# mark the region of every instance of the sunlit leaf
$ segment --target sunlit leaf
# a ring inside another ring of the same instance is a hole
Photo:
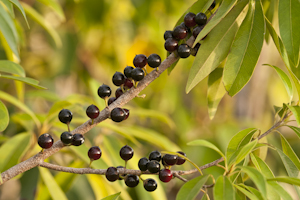
[[[248,190],[253,194],[260,200],[264,200],[264,198],[262,196],[261,192],[260,192],[256,189],[252,187],[246,185],[242,185],[241,183],[240,187],[241,186]],[[274,200],[276,199],[271,199]]]
[[[300,128],[292,126],[287,126],[289,127],[296,133],[299,138],[300,138]]]
[[[0,60],[0,72],[10,73],[13,74],[18,75],[22,77],[25,77],[25,72],[23,68],[18,64],[14,62],[7,60]]]
[[[29,29],[29,26],[27,18],[25,12],[23,8],[18,0],[10,0],[10,2],[11,2],[19,9],[23,16],[23,17],[25,20],[28,27]]]
[[[0,75],[0,78],[4,78],[9,79],[20,81],[32,86],[38,89],[48,89],[44,87],[39,85],[39,81],[37,81],[37,80],[25,77],[21,77],[6,75]]]
[[[249,198],[249,199],[254,200],[259,200],[255,195],[247,190],[240,186],[239,187],[240,183],[239,185],[234,185],[234,187],[235,187]]]
[[[283,152],[291,159],[296,166],[297,166],[298,170],[300,170],[300,161],[298,157],[284,136],[281,133],[280,137],[281,135],[281,140],[282,148]]]
[[[6,107],[3,103],[4,102],[0,101],[0,120],[1,118],[0,123],[0,132],[4,131],[8,125],[9,123],[9,115],[8,111]]]
[[[226,159],[225,155],[222,152],[222,151],[213,144],[205,140],[196,140],[192,141],[188,143],[187,144],[187,145],[192,146],[202,146],[207,147],[211,149],[212,149],[218,153],[225,159]]]
[[[121,192],[114,194],[101,199],[102,200],[115,200],[120,196]]]
[[[208,175],[204,175],[206,176],[199,176],[191,180],[190,180],[183,185],[180,189],[178,193],[177,192],[176,200],[191,200],[195,199],[198,194],[200,191],[202,187],[206,182],[208,178]]]
[[[214,188],[214,199],[217,200],[226,200],[230,199],[231,200],[235,200],[235,192],[233,186],[231,182],[228,178],[229,177],[223,176],[219,176],[219,177],[216,182]]]
[[[277,181],[286,183],[294,185],[300,186],[300,180],[299,178],[291,177],[276,177],[274,178],[270,178],[266,180],[271,181]]]
[[[253,150],[256,146],[257,144],[257,140],[255,140],[245,145],[238,150],[236,154],[233,154],[229,161],[229,166],[231,166],[233,164],[237,164],[241,162],[241,161],[245,159],[245,157],[249,155]]]
[[[300,107],[298,106],[293,106],[287,105],[288,107],[292,112],[297,122],[298,126],[300,126]]]

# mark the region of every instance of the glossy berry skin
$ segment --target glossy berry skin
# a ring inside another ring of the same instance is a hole
[[[188,30],[183,26],[179,25],[180,26],[176,26],[173,31],[172,34],[173,38],[177,39],[178,40],[184,39],[187,35],[188,34]]]
[[[179,45],[179,46],[177,50],[178,56],[182,58],[186,58],[190,56],[191,52],[191,48],[186,44],[183,44]]]
[[[166,154],[162,157],[162,161],[163,165],[170,166],[175,165],[177,162],[177,157],[178,159],[177,155],[167,154]]]
[[[119,154],[122,159],[126,161],[130,160],[133,156],[134,155],[134,151],[130,146],[126,145],[124,146],[120,149],[120,150]]]
[[[94,146],[90,148],[88,152],[88,156],[90,159],[90,160],[94,161],[92,160],[97,160],[101,157],[102,153],[101,149],[97,146]]]
[[[121,72],[115,72],[115,73],[112,78],[112,80],[113,84],[117,86],[121,86],[123,83],[124,85],[125,79],[124,73],[123,75]]]
[[[69,132],[65,131],[67,132],[63,132],[60,137],[60,138],[64,145],[70,145],[72,142],[73,135]]]
[[[79,146],[83,144],[85,140],[84,136],[81,134],[79,134],[77,133],[73,135],[72,142],[71,144],[75,146]]]
[[[205,25],[207,21],[207,16],[203,13],[198,13],[195,17],[195,21],[198,25],[202,26],[200,25]]]
[[[127,109],[123,109],[125,113],[125,117],[124,120],[125,120],[129,117],[130,111]]]
[[[117,100],[123,93],[123,90],[121,88],[117,88],[116,92],[115,90],[115,96]]]
[[[133,87],[133,84],[131,80],[130,79],[126,79],[124,83],[124,85],[126,89],[131,89],[129,88]]]
[[[202,26],[198,26],[194,28],[193,31],[193,35],[196,39],[197,37],[203,28]]]
[[[135,68],[134,70],[133,68],[131,75],[132,75],[132,79],[136,81],[141,81],[144,77],[144,73],[143,69],[139,68]]]
[[[115,108],[111,111],[110,115],[111,119],[115,122],[120,122],[124,120],[126,116],[126,115],[123,109],[118,107],[116,108]]]
[[[148,180],[147,178],[144,182],[144,187],[146,191],[151,192],[156,190],[157,188],[157,183],[154,179],[150,178]]]
[[[172,38],[168,38],[165,42],[164,46],[167,51],[171,52],[175,51],[178,47],[178,41]]]
[[[133,175],[129,174],[125,177],[125,183],[127,186],[133,188],[131,187],[136,187],[139,183],[139,177],[137,175]]]
[[[107,85],[104,84],[102,85],[98,88],[98,95],[99,97],[104,99],[105,97],[109,97],[111,94],[111,88]]]
[[[168,169],[162,169],[159,173],[159,179],[163,182],[169,182],[172,178],[173,177],[172,172]]]
[[[186,26],[192,28],[190,27],[194,27],[197,23],[195,21],[195,17],[196,15],[194,13],[190,12],[186,14],[184,18],[184,22]]]
[[[168,40],[166,39],[171,38],[174,37],[172,35],[172,31],[168,30],[166,32],[165,30],[164,36],[164,40]]]
[[[136,55],[133,61],[134,66],[139,68],[143,68],[147,63],[147,58],[146,56],[142,54],[137,54],[139,55]]]
[[[160,168],[160,163],[159,162],[155,160],[151,160],[147,165],[147,167],[148,171],[152,173],[156,173],[159,172]]]
[[[113,167],[109,167],[107,170],[105,175],[108,181],[113,182],[119,179],[119,172],[117,168]]]
[[[120,174],[120,170],[118,169],[125,169],[125,167],[121,166],[117,166],[117,168],[119,172],[119,177],[118,180],[123,180],[124,178],[123,177],[125,177],[127,174]],[[124,176],[122,177],[121,177],[120,176]]]
[[[89,118],[94,119],[98,117],[99,116],[99,112],[100,112],[97,106],[96,106],[92,104],[93,105],[91,105],[86,109],[86,113]]]
[[[71,111],[67,109],[62,109],[59,113],[58,118],[59,116],[59,120],[63,123],[68,124],[71,122],[72,118],[72,116],[73,116]]]
[[[138,166],[141,171],[146,171],[147,169],[147,164],[150,162],[148,158],[144,157],[140,159],[138,163]]]
[[[109,105],[114,102],[117,98],[115,97],[110,97],[108,100],[108,105]]]
[[[160,162],[161,158],[161,153],[159,151],[155,150],[156,151],[152,151],[149,155],[149,160],[155,160],[159,162]]]
[[[50,148],[53,144],[54,141],[51,135],[47,133],[40,135],[38,139],[38,143],[41,148],[46,149]]]
[[[152,68],[157,68],[161,63],[161,59],[159,55],[157,54],[152,54],[148,56],[148,61],[147,59],[148,65]]]
[[[177,160],[176,165],[180,165],[184,164],[186,160],[185,159],[178,156],[177,155]],[[186,154],[185,153],[181,151],[178,151],[176,152],[186,157]]]
[[[134,68],[132,66],[128,66],[124,68],[124,74],[127,78],[131,78],[131,72]]]

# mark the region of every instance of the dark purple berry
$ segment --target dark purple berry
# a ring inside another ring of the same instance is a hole
[[[86,109],[86,113],[89,118],[94,119],[98,117],[99,116],[99,112],[100,112],[97,106],[96,106],[92,104],[93,105],[91,105]]]
[[[127,109],[123,109],[125,113],[125,117],[124,120],[125,120],[129,117],[130,111]]]
[[[216,4],[216,2],[214,0],[213,2],[209,8],[209,10],[211,10],[215,8]]]
[[[133,87],[133,84],[131,80],[130,79],[126,79],[124,85],[126,89],[131,89],[129,88]]]
[[[161,153],[159,151],[155,150],[156,151],[152,151],[149,155],[149,160],[155,160],[159,162],[160,162],[161,158]]]
[[[53,144],[54,141],[51,135],[47,133],[40,135],[38,139],[38,143],[41,148],[46,149],[50,148]]]
[[[142,54],[137,54],[139,55],[136,55],[133,61],[134,66],[139,68],[143,68],[147,63],[147,58],[146,56]]]
[[[120,85],[124,84],[125,80],[125,78],[124,74],[123,74],[120,72],[115,72],[115,73],[112,78],[113,84],[117,86],[122,86]]]
[[[114,102],[117,98],[116,97],[112,97],[108,99],[108,105],[109,105]]]
[[[161,63],[161,59],[159,55],[157,54],[151,54],[151,56],[150,54],[148,58],[147,62],[148,60],[148,65],[152,68],[157,68]]]
[[[123,180],[124,179],[123,176],[124,177],[128,174],[121,174],[120,169],[123,170],[121,169],[125,169],[125,167],[121,166],[117,166],[117,168],[119,172],[119,179],[117,180]],[[122,176],[123,177],[121,177],[121,176]]]
[[[168,38],[165,42],[164,46],[167,51],[171,52],[175,51],[178,47],[178,41],[172,38]]]
[[[168,30],[169,31],[165,31],[164,36],[164,40],[168,40],[166,39],[171,38],[174,37],[172,35],[172,31]]]
[[[97,160],[101,157],[102,153],[101,149],[97,146],[94,146],[90,148],[88,152],[88,156],[90,159],[90,160],[94,161],[92,160]]]
[[[73,135],[72,141],[72,145],[77,146],[79,146],[83,144],[85,140],[84,136],[81,134],[77,133]]]
[[[196,39],[197,37],[203,28],[202,26],[198,26],[194,28],[193,31],[193,35]]]
[[[129,187],[136,187],[139,183],[139,177],[137,175],[133,175],[129,174],[125,177],[125,184]]]
[[[168,182],[172,179],[172,175],[173,176],[171,171],[168,169],[162,169],[159,173],[159,179],[163,182]]]
[[[117,100],[123,93],[122,87],[121,89],[120,87],[116,89],[118,90],[115,91],[115,96]]]
[[[127,67],[126,66],[124,70],[124,74],[127,78],[131,78],[131,72],[134,68],[132,66],[128,66]]]
[[[148,171],[152,173],[156,173],[159,172],[160,168],[160,163],[159,162],[155,160],[151,160],[147,165],[147,167]]]
[[[138,163],[138,166],[141,171],[146,171],[147,169],[147,164],[150,162],[148,158],[144,157],[140,159]]]
[[[60,138],[64,145],[70,145],[72,142],[73,135],[69,132],[65,131],[67,132],[63,132],[60,137]]]
[[[167,166],[171,166],[176,164],[177,162],[177,155],[167,154],[166,154],[162,157],[162,161],[163,165]]]
[[[184,58],[186,58],[190,56],[191,52],[191,48],[186,44],[183,44],[179,45],[179,46],[177,50],[177,54],[178,52],[179,57]]]
[[[178,26],[176,26],[173,31],[172,35],[174,36],[172,37],[178,40],[184,39],[187,35],[188,33],[188,29],[187,31],[186,27],[184,27],[180,25]]]
[[[195,18],[196,15],[194,13],[190,12],[186,14],[184,18],[184,22],[187,27],[194,27],[196,25]]]
[[[203,13],[198,13],[195,17],[195,21],[198,25],[202,26],[200,25],[205,25],[207,21],[207,16]]]
[[[133,150],[130,146],[126,145],[124,146],[120,149],[120,150],[119,154],[122,159],[126,161],[130,160],[133,156],[134,155],[134,151]]]
[[[110,114],[111,119],[115,122],[120,122],[124,120],[126,116],[126,115],[123,109],[118,107],[117,107],[113,109]]]
[[[157,188],[157,183],[154,179],[150,178],[148,180],[147,178],[144,182],[144,187],[146,191],[151,192],[156,190]]]
[[[106,171],[106,174],[105,175],[108,181],[113,182],[119,179],[119,172],[117,168],[113,167],[109,167]]]
[[[66,109],[62,109],[59,113],[58,118],[59,116],[59,120],[63,123],[68,124],[71,122],[72,118],[72,112],[70,110]]]
[[[180,165],[184,164],[186,160],[184,158],[177,156],[177,161],[176,165]],[[186,157],[186,154],[185,153],[181,151],[178,151],[176,152]]]
[[[99,97],[104,99],[105,98],[110,96],[111,94],[111,88],[107,85],[104,84],[102,85],[98,88],[98,95]]]
[[[135,68],[134,70],[133,68],[131,75],[132,73],[132,79],[136,81],[141,81],[144,77],[144,73],[143,69],[139,68]]]

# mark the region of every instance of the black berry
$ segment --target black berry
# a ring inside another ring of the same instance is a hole
[[[176,165],[180,165],[184,164],[186,160],[184,158],[177,156],[177,161]],[[178,151],[176,152],[186,157],[186,154],[185,153],[181,151]]]
[[[160,162],[161,158],[161,153],[159,151],[155,150],[156,151],[152,151],[149,155],[149,160],[155,160],[159,162]]]
[[[163,165],[170,166],[175,165],[177,162],[177,155],[167,154],[166,154],[162,157],[162,161]]]
[[[123,109],[118,107],[116,108],[115,108],[111,111],[110,115],[111,119],[115,122],[120,122],[124,120],[126,116],[126,115]]]
[[[147,59],[148,65],[152,68],[157,68],[161,63],[161,59],[159,55],[157,54],[151,54],[150,56],[149,54],[148,61]]]
[[[98,117],[99,116],[99,112],[100,112],[97,106],[96,106],[92,104],[93,105],[91,105],[86,109],[86,113],[89,118],[94,119]]]
[[[133,84],[131,80],[130,79],[126,79],[124,85],[126,89],[131,89],[129,88],[133,87]]]
[[[120,150],[119,154],[122,159],[126,161],[130,160],[133,156],[134,155],[134,151],[133,150],[130,146],[126,145],[124,146],[120,149]]]
[[[68,124],[71,122],[72,118],[72,112],[70,110],[66,109],[62,109],[59,113],[58,118],[59,116],[59,120],[63,123]]]
[[[193,31],[193,35],[196,39],[199,33],[200,33],[203,28],[202,26],[198,26],[194,28]]]
[[[117,86],[122,86],[120,85],[124,84],[125,80],[125,78],[124,74],[123,74],[120,72],[115,72],[115,73],[112,78],[113,84]]]
[[[102,85],[98,88],[98,95],[99,97],[104,99],[105,97],[109,97],[111,94],[111,88],[107,85],[104,84]]]
[[[194,27],[196,25],[195,18],[196,15],[194,13],[190,12],[186,14],[184,18],[184,22],[187,27]]]
[[[128,66],[127,67],[126,66],[124,70],[124,74],[127,78],[131,78],[131,72],[134,68],[132,66]]]
[[[108,105],[109,105],[114,102],[117,98],[116,97],[112,97],[108,99]]]
[[[180,25],[178,26],[176,26],[173,31],[172,33],[173,37],[174,38],[179,40],[183,39],[187,36],[188,32],[188,30],[184,27]]]
[[[175,51],[178,47],[178,41],[172,38],[168,38],[165,42],[164,46],[167,51],[171,52]]]
[[[162,169],[159,173],[159,179],[163,182],[168,182],[172,179],[172,175],[173,176],[171,171],[168,169]]]
[[[151,192],[156,190],[157,188],[157,183],[154,179],[150,178],[148,180],[147,178],[144,182],[144,187],[146,191]]]
[[[135,68],[134,70],[133,68],[131,75],[132,75],[132,79],[136,81],[139,81],[143,79],[144,77],[144,73],[143,69],[139,68]]]
[[[152,173],[156,173],[159,172],[160,168],[160,163],[159,162],[155,160],[151,160],[147,165],[147,167],[148,171]]]
[[[83,144],[85,140],[84,136],[81,134],[77,133],[73,135],[72,141],[72,145],[77,146],[79,146]]]
[[[205,25],[207,21],[207,16],[203,13],[198,13],[195,17],[195,22],[199,25]]]
[[[201,45],[200,43],[197,43],[194,48],[191,49],[191,55],[196,56]]]
[[[143,68],[147,63],[147,58],[146,56],[142,54],[137,54],[139,55],[136,55],[133,61],[134,66],[139,68]]]
[[[190,56],[191,52],[191,48],[186,44],[183,44],[179,45],[179,46],[177,50],[177,54],[178,52],[179,57],[184,58],[186,58]]]
[[[166,39],[171,38],[174,37],[172,35],[172,31],[168,30],[169,31],[165,31],[164,36],[164,40],[168,40]]]
[[[67,132],[63,132],[60,137],[60,138],[64,145],[70,145],[72,142],[73,135],[69,132],[65,131]]]
[[[216,4],[216,2],[214,0],[213,2],[209,8],[209,10],[211,10],[215,8]]]
[[[127,109],[123,109],[125,113],[125,117],[124,120],[125,120],[129,117],[130,111]]]
[[[144,157],[140,159],[138,163],[138,166],[141,171],[146,171],[147,169],[147,164],[149,163],[149,159],[145,157]]]
[[[133,175],[129,174],[125,177],[125,184],[129,187],[136,187],[139,183],[139,177],[137,175]]]
[[[123,94],[123,92],[122,88],[118,87],[120,88],[117,88],[116,92],[115,90],[115,97],[118,98]]]
[[[41,148],[46,149],[50,148],[53,144],[54,141],[51,135],[47,133],[40,135],[38,139],[38,143]]]
[[[101,149],[97,146],[94,146],[90,148],[88,152],[88,156],[90,159],[90,160],[94,161],[92,160],[97,160],[101,157],[102,153]]]
[[[119,179],[119,172],[117,168],[113,167],[109,167],[106,171],[105,177],[106,175],[107,180],[113,182]]]

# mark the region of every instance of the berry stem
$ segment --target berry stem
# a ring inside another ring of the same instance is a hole
[[[93,121],[91,121],[91,125],[93,125],[94,121],[94,119],[90,119]]]
[[[119,86],[121,87],[123,93],[127,92],[126,91],[124,87],[124,85]]]
[[[90,159],[90,162],[88,167],[91,168],[91,165],[93,161],[94,160]]]
[[[105,101],[105,106],[108,107],[108,101],[109,97],[106,96],[104,99]]]
[[[70,131],[70,127],[69,124],[71,123],[67,123],[68,131],[68,132],[72,132]]]

